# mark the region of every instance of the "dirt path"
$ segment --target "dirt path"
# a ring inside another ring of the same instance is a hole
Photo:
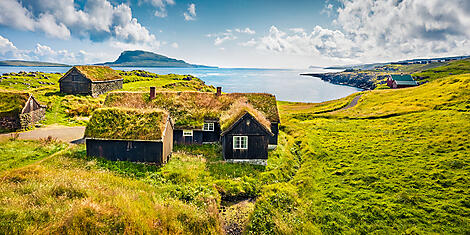
[[[83,126],[68,127],[64,126],[48,126],[50,127],[38,128],[30,131],[22,132],[17,133],[19,139],[36,140],[49,137],[50,136],[59,140],[66,142],[70,142],[75,143],[80,142],[84,135],[85,127]],[[16,133],[9,133],[5,134],[0,134],[0,140],[12,137]]]
[[[353,107],[357,105],[358,104],[358,100],[362,97],[362,93],[361,95],[359,95],[353,98],[353,100],[346,106],[336,111],[338,111],[345,110]]]

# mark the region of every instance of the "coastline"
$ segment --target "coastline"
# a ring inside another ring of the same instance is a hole
[[[340,85],[348,86],[358,88],[365,90],[373,90],[376,86],[372,80],[370,76],[366,75],[359,76],[353,73],[337,72],[329,72],[327,73],[301,73],[300,76],[308,76],[320,78],[322,80],[333,84]]]

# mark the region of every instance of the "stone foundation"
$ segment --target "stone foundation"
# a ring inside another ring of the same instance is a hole
[[[33,126],[35,123],[40,121],[44,119],[45,115],[45,110],[41,108],[31,112],[22,114],[19,115],[20,123],[20,128],[22,129],[26,129]]]
[[[255,165],[262,165],[266,166],[267,164],[267,159],[227,159],[224,161],[231,163],[247,163]]]
[[[92,81],[91,88],[91,93],[92,97],[96,97],[100,95],[108,92],[114,90],[122,89],[123,85],[123,79],[120,79],[120,80],[93,82]]]
[[[8,117],[0,117],[0,129],[5,130],[15,130],[20,128],[20,122],[17,117],[10,117],[6,116]]]

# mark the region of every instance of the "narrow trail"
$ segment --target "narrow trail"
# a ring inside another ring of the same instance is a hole
[[[353,107],[357,105],[358,104],[358,100],[362,97],[362,93],[361,95],[359,95],[354,98],[353,99],[348,105],[336,111],[338,111],[345,110]]]
[[[50,127],[39,128],[29,131],[13,133],[0,134],[0,140],[7,139],[17,134],[19,139],[30,140],[37,140],[46,138],[51,137],[61,141],[70,143],[71,142],[75,143],[80,141],[83,138],[85,130],[85,126],[65,127],[67,126],[48,126]]]

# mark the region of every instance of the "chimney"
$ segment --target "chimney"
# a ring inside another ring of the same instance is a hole
[[[220,96],[222,91],[222,87],[217,87],[217,89],[216,96]]]
[[[154,87],[150,87],[150,98],[148,99],[153,100],[155,98],[156,94],[156,88]]]

